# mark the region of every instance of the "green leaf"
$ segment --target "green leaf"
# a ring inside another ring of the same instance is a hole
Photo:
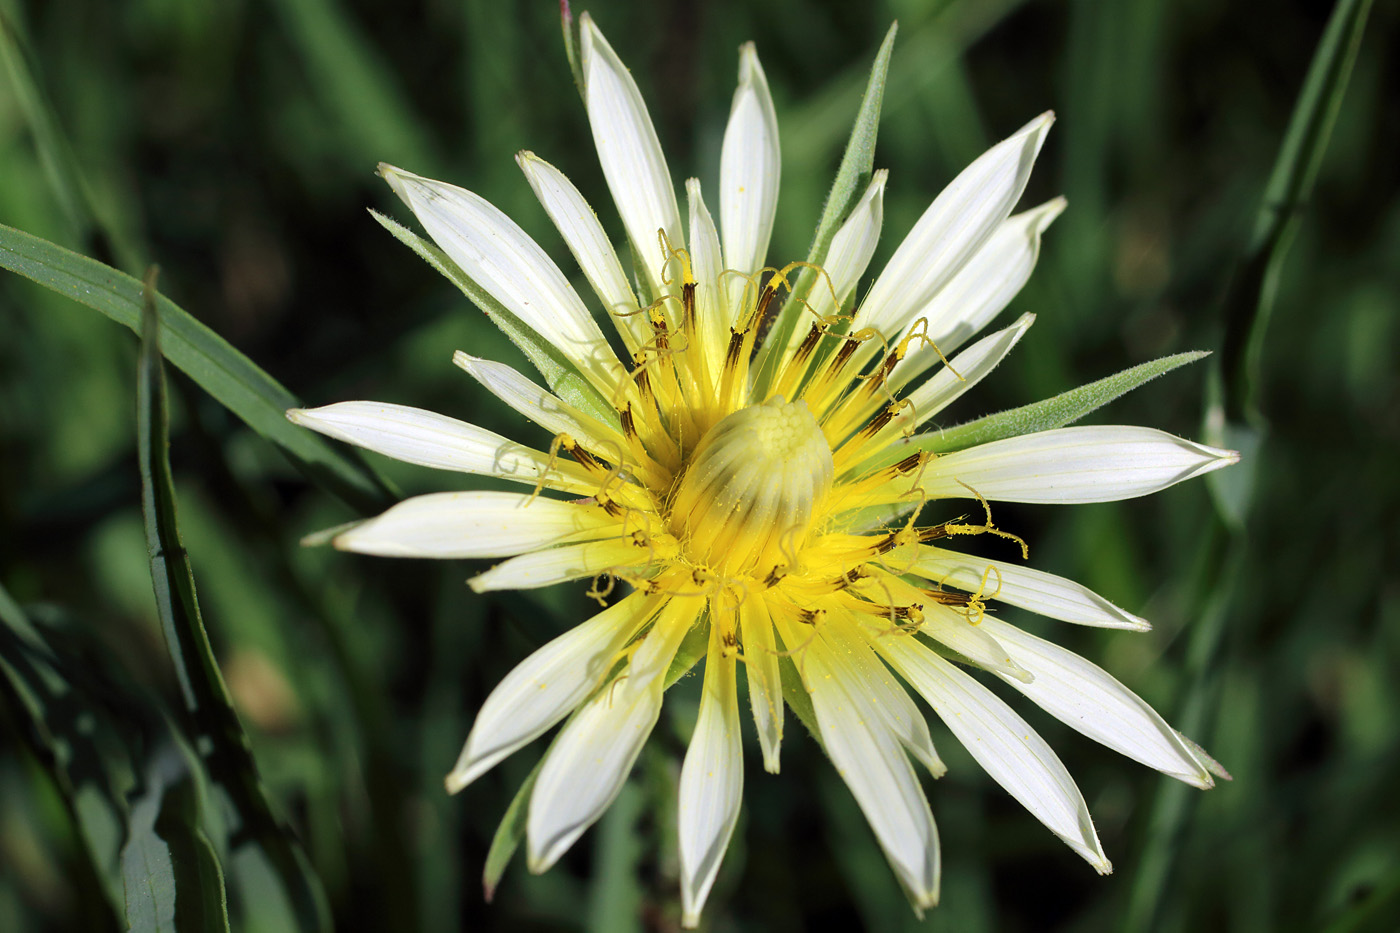
[[[414,115],[415,100],[400,84],[399,75],[377,52],[372,33],[350,15],[350,5],[333,0],[297,0],[269,4],[282,22],[292,48],[323,107],[339,125],[340,135],[334,148],[343,152],[347,164],[366,164],[385,159],[433,174],[441,163],[430,136],[421,128],[428,124]]]
[[[1066,426],[1149,381],[1175,369],[1208,356],[1207,351],[1189,351],[1147,362],[1042,401],[984,417],[949,429],[920,434],[892,447],[879,461],[895,462],[914,450],[925,450],[936,453],[947,453],[1003,439]]]
[[[142,505],[157,611],[184,704],[215,789],[228,803],[229,835],[235,850],[247,845],[261,850],[280,881],[301,929],[330,929],[329,910],[320,884],[293,835],[275,816],[259,778],[249,742],[238,719],[204,627],[196,595],[192,569],[178,529],[173,481],[168,455],[168,412],[160,346],[161,331],[154,269],[149,272],[144,288],[141,322],[142,346],[138,370],[138,453],[142,485]]]
[[[55,651],[8,592],[0,585],[0,710],[12,725],[52,781],[66,809],[86,858],[75,864],[85,890],[97,894],[92,899],[111,917],[113,927],[122,926],[122,887],[118,871],[122,841],[128,819],[124,796],[131,768],[121,733],[133,725],[128,710],[113,710],[110,699],[101,704],[88,691],[104,679],[85,671],[69,672],[64,665],[73,661],[72,654]]]
[[[1220,362],[1224,375],[1226,416],[1232,421],[1258,420],[1256,398],[1265,334],[1272,310],[1279,275],[1309,199],[1354,65],[1371,6],[1371,0],[1338,0],[1317,48],[1275,161],[1246,255],[1226,294],[1223,311],[1227,329]]]
[[[786,655],[780,655],[779,660],[780,677],[783,695],[788,706],[797,716],[817,743],[822,744],[821,736],[818,726],[812,701],[792,658]]]
[[[505,870],[525,836],[529,800],[543,765],[554,745],[552,740],[549,747],[518,790],[501,821],[489,847],[483,874],[484,899],[489,903],[492,899]]]
[[[895,23],[890,26],[875,59],[853,128],[809,250],[807,261],[819,265],[825,261],[831,241],[863,194],[872,177],[879,119],[893,45],[899,24]],[[810,268],[804,268],[798,276],[788,300],[777,315],[760,351],[756,384],[761,393],[774,377],[780,352],[787,344],[801,317],[802,304],[790,296],[795,295],[805,296],[817,283],[818,277]]]
[[[164,745],[155,755],[140,792],[133,802],[127,842],[122,851],[122,869],[125,886],[128,928],[132,930],[188,933],[229,929],[224,873],[211,843],[200,824],[198,790],[183,753],[172,744]]]
[[[23,24],[17,12],[14,16],[0,11],[0,58],[8,75],[14,98],[34,139],[35,148],[51,190],[80,244],[95,255],[135,268],[140,262],[138,252],[98,219],[93,208],[91,196],[76,159],[39,79],[38,70],[25,38]]]
[[[470,278],[439,248],[385,215],[371,209],[370,213],[378,223],[453,283],[470,300],[517,346],[544,377],[551,390],[565,401],[605,423],[620,428],[617,411],[579,370],[550,343],[508,310],[484,289]]]
[[[399,498],[356,453],[341,451],[319,436],[289,423],[284,412],[301,404],[295,396],[216,333],[164,297],[158,297],[161,345],[168,359],[252,429],[279,448],[309,478],[365,514],[382,511]],[[139,333],[143,287],[138,280],[104,264],[27,233],[0,224],[0,266],[97,311]]]
[[[710,626],[707,620],[703,620],[691,628],[682,641],[665,676],[665,689],[669,689],[690,671],[708,651]]]

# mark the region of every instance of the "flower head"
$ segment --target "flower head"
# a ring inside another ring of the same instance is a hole
[[[338,547],[377,555],[508,559],[469,581],[476,592],[590,579],[603,611],[545,645],[519,665],[485,701],[447,786],[457,792],[501,760],[567,718],[540,768],[529,802],[527,837],[531,870],[549,868],[612,802],[658,718],[667,681],[695,660],[680,651],[688,636],[707,639],[700,716],[681,772],[679,830],[685,922],[695,923],[736,822],[741,796],[740,661],[766,769],[777,773],[785,719],[782,668],[791,667],[806,696],[790,695],[855,796],[903,885],[920,908],[937,903],[940,855],[934,821],[910,757],[939,777],[945,770],[908,687],[924,699],[994,778],[1100,872],[1110,870],[1081,795],[1052,749],[968,668],[989,672],[1071,726],[1153,768],[1205,788],[1215,765],[1120,683],[1092,663],[994,617],[999,602],[1072,623],[1142,631],[1147,623],[1076,584],[1011,561],[973,556],[952,543],[982,534],[1017,539],[993,525],[989,502],[1076,503],[1140,496],[1234,462],[1235,455],[1141,427],[1066,427],[935,453],[921,427],[994,368],[1032,325],[1031,314],[963,348],[1015,295],[1032,271],[1042,232],[1065,206],[1061,199],[1012,215],[1053,117],[1041,115],[981,156],[937,197],[860,300],[854,298],[880,232],[885,174],[878,171],[832,238],[820,263],[766,264],[779,184],[778,125],[754,47],[745,45],[721,158],[718,228],[694,179],[686,184],[686,223],[639,89],[588,16],[580,22],[582,87],[600,160],[636,261],[630,278],[596,215],[562,172],[526,151],[517,160],[615,329],[619,353],[558,267],[517,225],[477,194],[384,165],[380,172],[437,244],[422,250],[520,342],[550,384],[547,390],[508,366],[458,352],[454,361],[509,406],[553,435],[549,449],[533,449],[446,416],[390,404],[351,402],[289,413],[297,423],[404,461],[520,482],[521,492],[467,492],[414,497],[335,538]],[[941,508],[949,498],[972,501],[972,520]]]

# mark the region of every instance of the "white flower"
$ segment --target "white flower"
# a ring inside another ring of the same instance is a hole
[[[384,403],[350,402],[288,413],[300,425],[404,461],[521,482],[521,493],[467,492],[413,497],[334,539],[345,550],[396,556],[508,559],[469,581],[476,592],[589,579],[613,604],[525,659],[487,698],[446,785],[454,792],[567,718],[530,795],[527,830],[530,869],[548,869],[614,800],[659,715],[667,674],[685,637],[699,626],[709,640],[699,717],[681,774],[679,827],[684,923],[695,924],[735,825],[743,789],[736,663],[741,658],[765,768],[777,773],[785,716],[779,666],[791,662],[808,693],[821,743],[859,803],[900,880],[920,908],[938,902],[938,833],[910,757],[938,776],[944,772],[923,716],[894,674],[920,694],[992,777],[1100,872],[1110,871],[1083,798],[1059,758],[1025,721],[966,668],[987,670],[1072,727],[1148,766],[1202,788],[1214,765],[1122,684],[1088,661],[991,616],[988,605],[1000,601],[1071,623],[1143,631],[1147,623],[1067,579],[942,547],[961,535],[1007,534],[986,522],[920,521],[949,498],[1035,503],[1100,502],[1144,495],[1235,462],[1237,455],[1141,427],[1071,427],[1008,438],[937,457],[907,438],[995,367],[1031,326],[1030,314],[943,360],[1001,312],[1030,275],[1043,231],[1065,205],[1061,199],[1012,215],[1053,117],[1042,114],[975,161],[935,199],[853,311],[848,310],[880,233],[885,175],[880,171],[834,237],[814,286],[786,305],[804,320],[787,341],[755,351],[758,335],[791,293],[795,270],[764,265],[779,189],[778,129],[766,82],[752,44],[742,48],[739,81],[722,149],[718,230],[695,179],[686,183],[686,221],[639,89],[587,14],[581,20],[581,72],[595,144],[639,269],[632,280],[592,209],[560,171],[528,152],[518,162],[584,274],[626,352],[620,360],[588,306],[545,252],[510,219],[474,193],[386,166],[381,172],[485,306],[547,341],[549,391],[505,365],[458,353],[454,361],[508,405],[556,436],[550,450],[535,450],[446,416]]]

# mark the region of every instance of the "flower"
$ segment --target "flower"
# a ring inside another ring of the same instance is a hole
[[[296,423],[403,461],[521,482],[522,492],[463,492],[413,497],[333,539],[344,550],[395,556],[508,559],[468,581],[479,592],[589,579],[604,609],[530,655],[487,697],[446,786],[454,792],[565,719],[528,798],[527,844],[530,869],[544,871],[609,807],[658,718],[666,685],[688,636],[708,638],[699,716],[680,775],[679,832],[684,922],[695,924],[735,825],[743,788],[737,682],[741,660],[765,768],[777,773],[784,726],[783,667],[801,679],[789,702],[807,715],[917,908],[938,902],[940,845],[911,757],[937,776],[946,771],[906,685],[926,701],[989,774],[1099,872],[1110,870],[1080,791],[1047,743],[967,668],[986,670],[1073,728],[1149,766],[1202,788],[1218,766],[1100,667],[993,616],[987,604],[1000,602],[1071,623],[1143,631],[1148,624],[1075,583],[1013,562],[973,556],[948,546],[958,537],[1010,534],[994,526],[988,501],[1082,504],[1144,495],[1235,462],[1237,455],[1141,427],[1068,427],[1008,437],[935,456],[917,430],[997,366],[1034,322],[1029,314],[948,358],[1005,308],[1032,272],[1042,232],[1065,206],[1061,198],[1012,216],[1053,116],[1045,113],[978,158],[935,199],[861,300],[853,300],[880,233],[885,173],[876,172],[816,267],[764,265],[779,189],[778,123],[754,46],[745,45],[721,156],[718,229],[693,178],[684,225],[668,170],[639,89],[587,14],[580,19],[582,89],[603,170],[637,261],[630,279],[591,207],[560,171],[527,151],[517,161],[616,329],[622,359],[558,267],[516,224],[477,194],[384,165],[380,172],[437,244],[422,250],[519,341],[552,386],[547,390],[506,365],[458,352],[453,360],[504,402],[555,437],[546,451],[445,416],[388,403],[350,402],[288,413]],[[977,500],[984,520],[922,520],[946,499]]]

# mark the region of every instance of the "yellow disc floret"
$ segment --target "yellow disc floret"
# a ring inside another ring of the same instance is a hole
[[[814,518],[831,488],[834,470],[832,454],[826,439],[804,401],[789,403],[779,395],[763,403],[736,411],[719,421],[705,434],[691,456],[671,503],[670,526],[689,560],[727,575],[765,576],[777,566],[790,564],[803,544]]]

